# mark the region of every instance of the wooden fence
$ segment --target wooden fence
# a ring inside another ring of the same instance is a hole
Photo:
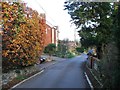
[[[87,66],[89,69],[91,73],[99,84],[101,88],[102,86],[103,88],[102,79],[101,75],[102,76],[101,70],[100,59],[97,58],[92,56],[89,56],[87,62]]]

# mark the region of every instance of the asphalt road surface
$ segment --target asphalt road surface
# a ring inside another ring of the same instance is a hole
[[[87,57],[83,54],[80,56],[78,56],[74,58],[65,60],[65,61],[60,62],[50,66],[44,70],[45,71],[40,74],[23,83],[16,87],[17,88],[90,88],[90,87],[88,83],[84,74],[85,64],[85,57]]]

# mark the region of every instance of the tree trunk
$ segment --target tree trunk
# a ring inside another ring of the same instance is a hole
[[[100,44],[98,47],[97,45],[97,55],[98,59],[101,59],[102,57],[102,48]]]

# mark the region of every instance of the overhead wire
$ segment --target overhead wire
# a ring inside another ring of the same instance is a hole
[[[36,4],[38,4],[39,7],[44,11],[45,15],[51,19],[52,21],[52,22],[56,23],[48,14],[44,8],[42,6],[37,0],[35,0]],[[46,19],[47,23],[48,23],[52,25],[53,27],[53,24],[52,24],[47,20]]]

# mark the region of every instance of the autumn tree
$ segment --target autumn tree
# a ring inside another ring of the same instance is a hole
[[[3,51],[2,55],[3,59],[3,71],[6,70],[14,68],[20,68],[26,66],[32,65],[36,63],[36,61],[41,54],[43,50],[44,46],[44,42],[46,24],[45,23],[45,18],[40,16],[37,12],[38,11],[35,11],[30,8],[27,9],[31,9],[26,13],[24,10],[24,6],[23,8],[22,4],[13,2],[14,3],[1,2],[2,4],[2,13],[3,21],[2,23],[3,27],[3,31],[2,35],[3,39],[2,47]]]
[[[20,31],[20,27],[19,26],[24,20],[23,11],[22,13],[22,8],[19,3],[11,3],[1,2],[2,6],[2,20],[3,18],[2,25],[3,29],[2,34],[2,57],[3,69],[5,68],[6,70],[12,67],[13,67],[13,63],[11,62],[13,62],[15,57],[17,55],[16,51],[18,47],[19,49],[18,45],[14,45],[13,40],[14,42],[14,38],[16,38],[16,37]]]

